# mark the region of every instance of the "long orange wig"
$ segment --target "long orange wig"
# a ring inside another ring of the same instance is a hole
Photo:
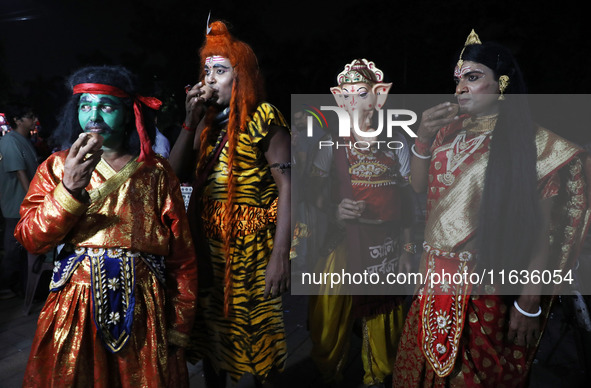
[[[221,56],[229,59],[234,71],[234,78],[227,129],[228,137],[228,182],[227,205],[223,219],[223,226],[226,262],[224,284],[224,314],[228,316],[231,293],[231,274],[232,258],[230,254],[230,248],[235,224],[233,206],[235,180],[234,179],[234,160],[239,133],[245,131],[248,119],[262,101],[264,97],[263,81],[259,71],[258,61],[251,47],[247,44],[234,38],[229,32],[227,27],[221,20],[211,23],[209,32],[206,36],[206,40],[200,51],[201,64],[205,64],[205,58],[213,56]],[[216,113],[215,108],[210,107],[205,118],[205,127],[201,135],[201,142],[198,174],[203,167],[207,148],[216,137],[213,131],[212,121]],[[204,79],[205,73],[203,68],[199,79]]]

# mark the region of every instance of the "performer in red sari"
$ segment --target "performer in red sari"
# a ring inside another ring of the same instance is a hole
[[[25,375],[24,386],[83,387],[188,387],[188,377],[183,347],[187,345],[195,311],[197,280],[195,256],[179,183],[167,161],[153,154],[150,144],[154,138],[154,110],[160,106],[159,100],[138,96],[134,76],[122,67],[89,67],[78,71],[69,78],[74,95],[66,106],[56,136],[72,148],[54,153],[39,168],[21,207],[21,218],[14,235],[31,252],[42,253],[59,245],[63,246],[55,262],[50,294],[40,315]]]
[[[581,148],[532,123],[524,96],[525,86],[519,69],[511,53],[504,47],[491,43],[483,44],[472,30],[454,72],[458,104],[443,103],[423,112],[411,163],[411,184],[417,193],[427,191],[427,216],[423,260],[424,272],[439,273],[443,270],[451,274],[520,269],[528,271],[567,267],[576,253],[587,226],[588,214]],[[418,291],[407,317],[395,365],[393,387],[521,387],[527,384],[528,373],[552,300],[539,285],[527,281],[509,297],[495,283],[480,287],[458,282],[427,285]]]

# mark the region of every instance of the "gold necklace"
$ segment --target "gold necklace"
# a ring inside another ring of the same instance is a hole
[[[498,114],[494,114],[490,115],[477,117],[470,117],[465,119],[462,124],[463,129],[469,134],[477,134],[488,133],[494,130],[498,118]]]
[[[463,123],[463,128],[453,141],[446,153],[447,159],[446,172],[441,176],[441,181],[444,185],[449,186],[453,183],[455,179],[454,172],[464,161],[478,149],[487,137],[494,129],[498,115],[493,115],[466,119]],[[477,136],[467,139],[468,134]]]

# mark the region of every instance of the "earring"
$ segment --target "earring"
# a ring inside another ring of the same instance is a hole
[[[509,78],[507,75],[503,75],[499,77],[499,87],[500,95],[497,100],[501,100],[501,101],[505,99],[504,92],[508,86],[509,84]]]

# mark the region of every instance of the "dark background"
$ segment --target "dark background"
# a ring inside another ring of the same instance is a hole
[[[519,60],[531,93],[587,94],[591,92],[591,48],[587,16],[576,2],[480,1],[344,1],[336,2],[304,1],[290,2],[254,1],[108,0],[83,2],[71,0],[0,0],[0,112],[2,104],[18,96],[34,105],[46,133],[55,126],[56,116],[68,95],[64,85],[65,77],[79,67],[91,64],[123,64],[157,86],[155,94],[165,102],[159,127],[174,137],[166,128],[171,124],[180,124],[184,117],[184,85],[196,82],[199,68],[197,52],[203,41],[208,11],[212,12],[212,19],[229,21],[233,35],[253,46],[266,81],[268,100],[288,116],[290,112],[290,95],[297,93],[328,93],[345,64],[358,56],[372,60],[385,72],[386,81],[395,83],[390,93],[454,93],[452,71],[457,55],[471,29],[475,29],[483,41],[494,40],[509,46]],[[577,142],[591,142],[591,134],[579,128],[550,128],[558,133]]]

